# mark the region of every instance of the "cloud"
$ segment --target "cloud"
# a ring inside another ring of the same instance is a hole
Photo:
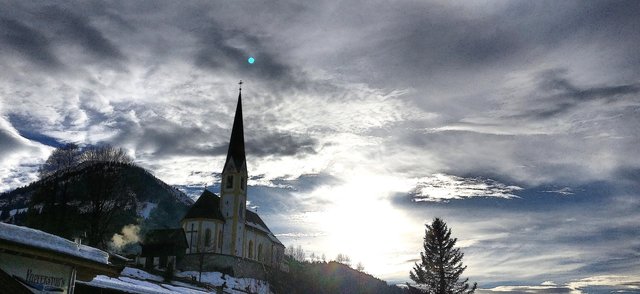
[[[635,291],[640,290],[640,280],[636,277],[617,275],[604,275],[598,276],[589,277],[567,283],[571,288],[578,289],[586,289],[598,287],[613,289],[618,289],[619,291],[624,293],[627,290]]]
[[[500,293],[507,294],[514,293],[512,294],[523,293],[577,293],[573,291],[575,290],[565,286],[543,285],[538,286],[500,286],[489,289],[481,289],[476,292],[481,293]]]
[[[478,289],[477,293],[483,293],[487,294],[494,293],[568,293],[576,294],[587,293],[634,293],[640,289],[640,279],[631,276],[611,275],[605,275],[603,276],[595,276],[574,280],[562,285],[558,285],[551,281],[544,281],[541,285],[499,286],[488,289]]]
[[[27,184],[37,179],[37,172],[40,162],[44,160],[51,152],[52,148],[29,140],[21,137],[17,130],[10,125],[7,120],[0,116],[0,174],[4,176],[0,180],[0,192],[4,192],[11,189]]]
[[[34,63],[49,68],[57,68],[61,66],[61,63],[52,51],[51,44],[46,36],[38,31],[16,20],[0,17],[0,37],[3,41],[0,45],[8,49],[13,49],[16,53],[25,57]]]
[[[564,187],[559,189],[553,190],[544,191],[542,192],[550,193],[554,193],[567,196],[569,195],[573,195],[575,194],[570,187]]]
[[[513,193],[523,188],[516,186],[509,186],[490,179],[474,178],[464,178],[456,176],[441,174],[436,174],[431,176],[420,179],[416,187],[412,193],[412,200],[416,202],[444,202],[456,199],[462,199],[474,197],[493,197],[509,199],[514,198],[520,198]]]
[[[74,13],[69,9],[63,8],[56,6],[48,6],[40,11],[37,15],[44,18],[50,25],[54,25],[54,32],[56,37],[62,39],[66,39],[71,42],[80,46],[85,50],[97,58],[113,61],[118,61],[125,57],[118,47],[105,37],[103,33],[96,28],[85,18]]]
[[[526,102],[528,105],[524,107],[519,107],[521,113],[513,115],[513,118],[519,119],[526,118],[524,119],[546,120],[553,117],[566,114],[584,104],[597,102],[599,106],[604,106],[625,99],[625,104],[634,101],[637,106],[640,102],[640,86],[637,84],[633,84],[593,87],[583,88],[575,85],[565,77],[567,71],[557,70],[548,70],[539,74],[537,87],[535,90],[536,94],[532,93],[533,97],[538,96],[539,98]]]
[[[251,35],[244,30],[229,28],[219,24],[214,24],[207,28],[195,30],[194,34],[198,40],[199,47],[195,55],[195,65],[201,67],[214,70],[214,71],[225,70],[231,71],[242,76],[263,79],[282,85],[293,86],[299,79],[294,76],[292,68],[281,61],[277,56],[269,51],[258,37]],[[250,57],[255,57],[255,64],[250,64],[246,61]]]
[[[251,155],[260,157],[269,156],[291,156],[316,153],[316,149],[318,143],[316,139],[306,136],[297,135],[276,132],[272,133],[267,129],[262,130],[253,130],[245,135],[247,139],[245,144],[246,148],[246,153]],[[215,154],[226,154],[228,147],[227,142],[212,149]]]

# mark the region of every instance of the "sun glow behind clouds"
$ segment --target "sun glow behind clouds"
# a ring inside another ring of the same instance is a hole
[[[321,238],[317,238],[308,250],[316,252],[326,253],[329,259],[333,259],[339,253],[346,254],[351,257],[352,263],[362,262],[368,272],[372,272],[382,276],[388,275],[399,270],[406,271],[404,265],[397,265],[393,261],[404,252],[416,250],[408,247],[414,243],[406,241],[416,239],[416,234],[420,234],[421,226],[416,224],[401,211],[393,208],[387,196],[394,191],[406,190],[408,183],[392,177],[363,173],[355,173],[357,175],[336,186],[325,186],[313,191],[309,197],[328,200],[330,203],[320,210],[303,213],[300,217],[305,224],[324,234]],[[403,268],[396,269],[399,266]]]

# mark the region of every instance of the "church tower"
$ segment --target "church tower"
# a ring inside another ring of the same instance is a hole
[[[241,92],[240,88],[227,156],[225,164],[222,172],[221,194],[221,211],[225,220],[224,229],[224,241],[222,253],[237,256],[243,256],[246,210],[247,189],[247,172],[244,141],[242,111]]]

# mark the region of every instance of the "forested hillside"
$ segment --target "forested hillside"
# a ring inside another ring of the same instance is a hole
[[[71,239],[80,237],[88,244],[102,248],[106,247],[107,243],[115,233],[119,233],[124,226],[130,224],[139,225],[142,232],[152,228],[173,227],[179,226],[179,221],[192,201],[182,192],[164,183],[142,168],[130,163],[88,161],[68,169],[60,170],[26,186],[0,195],[0,220],[31,227]]]

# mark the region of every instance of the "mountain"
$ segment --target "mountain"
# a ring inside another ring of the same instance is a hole
[[[128,225],[138,226],[140,236],[147,230],[158,228],[174,228],[179,226],[179,221],[193,202],[187,195],[163,182],[144,169],[133,164],[110,162],[85,162],[72,168],[57,172],[45,178],[28,185],[0,195],[0,221],[32,227],[70,239],[81,238],[90,245],[105,248],[114,235],[121,232],[122,228]]]

